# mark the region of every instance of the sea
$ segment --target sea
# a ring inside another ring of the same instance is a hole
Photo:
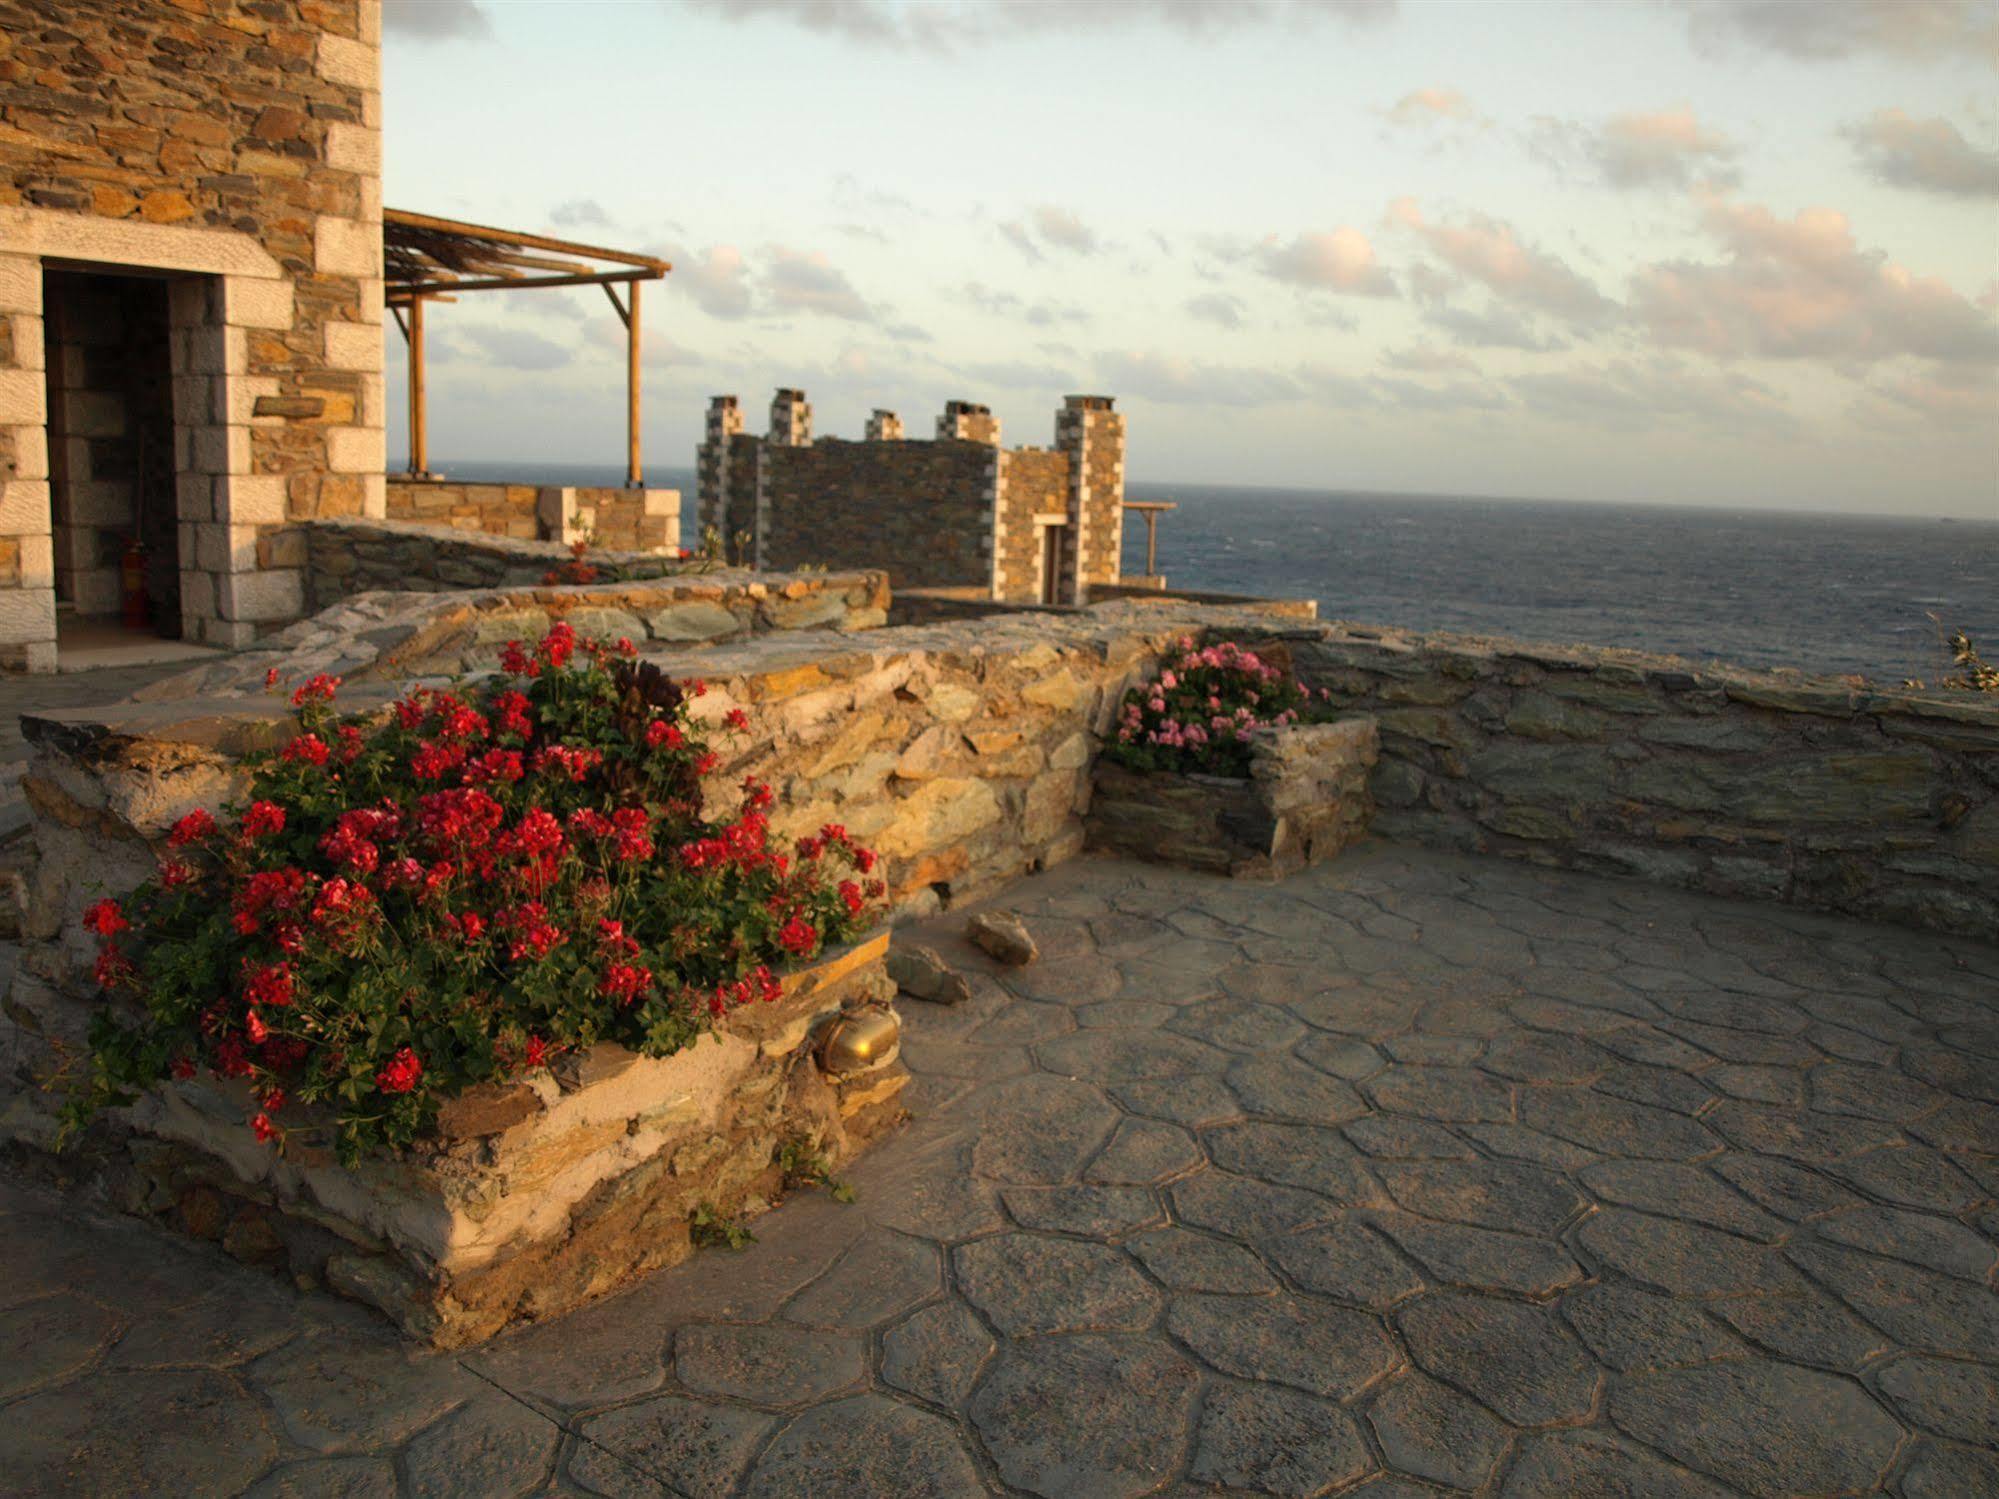
[[[1999,513],[1990,522],[1736,509],[1131,482],[1126,497],[1175,504],[1158,518],[1157,565],[1174,587],[1317,599],[1322,619],[1502,636],[1549,643],[1612,645],[1765,669],[1785,667],[1892,683],[1947,673],[1939,627],[1966,631],[1988,661],[1999,660]],[[586,485],[622,483],[622,471],[597,465],[470,462],[436,465],[456,477]],[[647,482],[682,490],[684,536],[695,536],[691,470],[660,469]],[[1145,570],[1145,526],[1135,513],[1126,518],[1125,572]]]

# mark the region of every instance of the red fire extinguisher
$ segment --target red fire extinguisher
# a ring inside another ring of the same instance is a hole
[[[144,629],[150,624],[150,602],[147,585],[145,549],[139,538],[133,537],[122,554],[120,569],[123,624],[129,628]]]

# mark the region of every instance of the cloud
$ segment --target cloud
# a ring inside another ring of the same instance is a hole
[[[1999,20],[1989,0],[1677,0],[1696,47],[1709,53],[1738,45],[1770,51],[1797,61],[1817,62],[1873,54],[1910,61],[1928,61],[1963,55],[1992,62],[1999,43]]]
[[[660,252],[673,266],[667,285],[688,292],[705,313],[722,320],[740,320],[751,313],[753,300],[745,260],[737,246],[723,244],[695,252],[672,245],[660,246]]]
[[[1594,328],[1613,320],[1618,308],[1560,258],[1522,243],[1510,225],[1483,215],[1472,215],[1459,224],[1433,224],[1424,219],[1413,197],[1396,199],[1389,207],[1388,220],[1418,235],[1441,260],[1467,278],[1480,282],[1501,298],[1547,314],[1573,327]]]
[[[573,198],[555,206],[549,213],[550,221],[560,227],[609,226],[612,221],[602,205],[595,198]]]
[[[1538,119],[1531,139],[1535,148],[1561,172],[1585,170],[1612,189],[1685,188],[1702,179],[1716,185],[1732,185],[1739,177],[1734,165],[1740,148],[1725,135],[1702,127],[1690,109],[1617,115],[1594,128],[1548,118]]]
[[[961,298],[987,314],[1039,328],[1089,322],[1091,314],[1086,307],[1043,300],[1030,303],[1011,293],[993,290],[978,282],[971,282],[963,286]]]
[[[1890,425],[1912,418],[1942,427],[1988,432],[1999,424],[1999,365],[1950,365],[1933,363],[1870,383],[1862,393],[1860,412],[1878,425]]]
[[[1439,305],[1425,309],[1423,320],[1461,346],[1511,349],[1529,352],[1555,352],[1569,347],[1562,338],[1540,333],[1527,320],[1500,306],[1489,304],[1484,312]]]
[[[902,343],[930,343],[934,341],[929,332],[918,325],[907,323],[897,323],[883,327],[882,332],[888,337]]]
[[[1392,124],[1408,127],[1427,127],[1443,122],[1471,123],[1479,118],[1466,96],[1454,89],[1440,88],[1421,88],[1407,93],[1384,114]]]
[[[1644,362],[1614,361],[1602,365],[1516,375],[1505,383],[1531,411],[1566,422],[1597,422],[1623,427],[1652,427],[1669,421],[1692,421],[1705,430],[1720,429],[1740,434],[1789,430],[1797,424],[1779,394],[1763,382],[1732,371],[1716,374],[1691,369],[1676,360],[1656,358]]]
[[[1806,209],[1787,221],[1764,207],[1705,196],[1703,226],[1727,253],[1721,263],[1667,262],[1642,269],[1633,280],[1632,308],[1639,321],[1659,343],[1728,358],[1821,359],[1865,363],[1907,354],[1952,363],[1999,358],[1999,324],[1941,280],[1914,274],[1877,251],[1860,249],[1845,215],[1829,208]]]
[[[1182,356],[1140,351],[1119,351],[1100,354],[1095,362],[1097,377],[1113,392],[1162,403],[1236,407],[1258,406],[1296,400],[1304,394],[1298,380],[1279,370],[1192,361]]]
[[[1396,0],[1118,0],[960,0],[955,4],[894,4],[887,0],[689,0],[695,9],[731,22],[775,21],[856,44],[896,50],[942,52],[976,48],[1049,34],[1160,29],[1202,39],[1278,24],[1307,25],[1329,20],[1357,27],[1382,23],[1396,14]]]
[[[571,349],[531,331],[512,327],[471,325],[457,331],[483,354],[486,362],[505,368],[526,371],[547,371],[567,365],[574,355]]]
[[[1978,198],[1999,197],[1999,152],[1982,149],[1967,141],[1955,126],[1942,118],[1917,119],[1898,109],[1885,109],[1842,130],[1868,171],[1884,184],[1950,196]]]
[[[1032,261],[1038,262],[1046,258],[1045,252],[1051,250],[1083,255],[1095,254],[1101,247],[1098,237],[1077,215],[1056,205],[1044,204],[1033,208],[1022,218],[1003,222],[998,225],[999,234]]]
[[[1008,388],[1042,390],[1059,389],[1074,382],[1075,367],[1019,361],[995,361],[958,366],[959,372],[976,384]]]
[[[1191,298],[1184,305],[1189,316],[1226,329],[1240,329],[1244,324],[1245,305],[1238,298],[1220,293],[1204,293]]]
[[[484,40],[492,36],[490,20],[477,0],[383,0],[382,23],[385,35],[421,41]]]
[[[771,305],[779,310],[798,311],[855,321],[873,321],[875,314],[844,273],[834,267],[822,252],[807,252],[777,246],[765,276],[765,285]]]
[[[1390,368],[1416,373],[1475,372],[1476,366],[1468,357],[1455,351],[1420,346],[1403,349],[1391,350],[1384,354],[1382,362]]]
[[[1372,244],[1361,230],[1346,226],[1333,230],[1301,233],[1285,243],[1272,235],[1250,252],[1259,269],[1273,279],[1309,290],[1371,296],[1387,296],[1396,293],[1393,278],[1379,264]]]

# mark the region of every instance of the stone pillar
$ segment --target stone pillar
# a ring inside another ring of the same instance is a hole
[[[46,384],[42,303],[42,268],[38,256],[0,254],[0,666],[18,670],[52,672],[57,662],[51,505],[46,430]]]
[[[957,439],[975,441],[997,446],[1000,441],[1000,423],[985,405],[959,400],[950,400],[937,422],[936,433],[939,440]]]
[[[876,408],[866,422],[865,440],[872,442],[901,441],[905,436],[903,422],[893,410]]]
[[[730,528],[729,508],[731,439],[743,431],[743,418],[737,396],[718,395],[711,397],[705,421],[705,436],[697,450],[697,518],[701,529],[715,529],[726,543]]]
[[[769,443],[780,446],[805,447],[812,445],[812,421],[811,408],[802,390],[781,388],[776,391],[770,410]]]
[[[1113,397],[1071,394],[1056,419],[1056,447],[1070,457],[1070,518],[1073,542],[1073,573],[1066,579],[1078,604],[1086,601],[1088,583],[1115,583],[1120,575],[1125,474],[1124,451],[1124,418],[1113,410]]]

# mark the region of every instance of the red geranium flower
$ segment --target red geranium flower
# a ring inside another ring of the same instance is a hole
[[[818,946],[819,932],[810,924],[794,914],[777,933],[778,945],[799,956],[807,956]]]
[[[317,734],[308,733],[297,737],[288,743],[282,752],[282,759],[297,763],[304,763],[323,768],[329,756],[329,748]]]
[[[245,836],[253,839],[282,832],[286,824],[286,814],[283,808],[267,800],[260,800],[252,803],[243,816],[240,826]]]
[[[169,848],[179,848],[206,838],[216,831],[216,822],[211,813],[204,809],[195,809],[178,820],[170,830],[166,841]]]
[[[83,921],[85,928],[102,938],[109,939],[120,931],[128,929],[131,924],[124,915],[117,901],[107,897],[93,904],[84,914]]]
[[[404,1046],[396,1052],[389,1063],[375,1074],[378,1090],[390,1094],[406,1094],[415,1087],[423,1072],[422,1062],[411,1047]]]

